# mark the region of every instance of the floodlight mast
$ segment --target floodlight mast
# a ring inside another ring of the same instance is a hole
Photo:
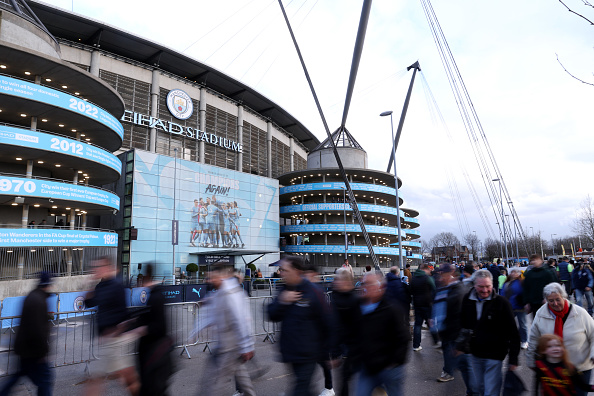
[[[354,216],[356,217],[359,224],[373,263],[376,270],[380,270],[379,262],[368,234],[356,201],[355,195],[352,190],[334,141],[331,134],[322,109],[297,42],[284,7],[281,0],[278,0],[282,12],[297,53],[299,58],[319,113],[329,140],[331,143],[333,151],[339,170],[344,182]],[[344,129],[356,78],[358,67],[360,61],[372,0],[364,0],[351,67],[351,70],[345,103],[342,122],[340,129]]]

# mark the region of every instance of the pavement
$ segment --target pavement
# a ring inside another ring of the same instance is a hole
[[[405,395],[421,396],[426,395],[465,396],[465,388],[460,375],[456,373],[452,382],[440,383],[436,381],[442,370],[443,361],[441,351],[433,347],[429,333],[424,330],[422,343],[423,349],[414,353],[411,348],[406,368]],[[288,366],[280,362],[278,351],[278,345],[264,340],[265,336],[257,336],[255,358],[249,369],[255,371],[266,372],[253,382],[257,395],[264,396],[285,396],[290,394],[292,378]],[[210,379],[203,377],[204,369],[209,363],[209,350],[203,351],[203,346],[188,347],[191,359],[184,353],[180,355],[181,349],[174,350],[175,373],[171,380],[169,394],[177,396],[195,395],[204,395],[201,385]],[[54,369],[56,379],[54,389],[54,395],[84,395],[87,377],[85,363],[59,367]],[[118,380],[107,380],[102,395],[112,396],[128,394]],[[35,388],[27,379],[23,379],[13,390],[13,394],[19,396],[32,395],[36,394]],[[521,351],[520,366],[517,371],[529,390],[532,385],[533,375],[529,369],[522,366],[525,351]],[[323,389],[322,370],[317,368],[314,379],[315,389],[320,393]],[[333,370],[334,384],[339,384],[339,370]],[[96,363],[91,362],[88,367],[91,373]],[[233,395],[234,390],[231,386],[228,390],[228,396]],[[0,387],[6,379],[0,377]]]

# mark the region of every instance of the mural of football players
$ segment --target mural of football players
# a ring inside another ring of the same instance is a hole
[[[207,247],[213,247],[217,244],[218,236],[217,237],[218,231],[218,221],[219,217],[218,214],[220,210],[217,206],[216,202],[216,198],[214,195],[208,204],[207,209],[208,213],[207,218],[207,223],[208,231],[210,239],[209,243]]]
[[[232,205],[233,205],[231,209],[229,209],[229,215],[230,225],[232,237],[233,242],[232,247],[239,248],[239,247],[244,248],[245,246],[241,237],[239,226],[239,218],[241,215],[236,201],[234,201]],[[237,239],[238,239],[239,237],[239,243]],[[241,247],[240,245],[241,242]]]
[[[200,230],[199,246],[202,247],[207,246],[208,242],[208,228],[206,220],[208,215],[208,211],[207,207],[210,201],[207,197],[207,203],[205,204],[202,198],[200,198],[199,215],[199,222],[198,222]]]
[[[232,206],[232,204],[231,203],[227,203],[222,205],[223,206],[223,210],[222,210],[224,222],[223,233],[224,247],[231,247],[230,226],[229,214],[229,210]]]
[[[200,232],[199,227],[199,216],[200,216],[199,212],[200,208],[199,205],[199,201],[196,199],[194,199],[194,206],[192,207],[191,216],[191,233],[190,244],[193,246],[197,246],[193,243]]]

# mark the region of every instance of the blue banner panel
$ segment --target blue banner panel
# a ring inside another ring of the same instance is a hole
[[[111,168],[121,174],[122,165],[120,160],[111,153],[100,148],[83,142],[63,137],[56,136],[49,134],[12,127],[0,125],[0,144],[5,144],[42,150],[60,153],[99,163]]]
[[[344,183],[334,182],[330,182],[328,183],[318,183],[298,184],[280,188],[280,194],[283,194],[299,192],[307,192],[325,190],[344,190]],[[363,191],[383,193],[395,196],[395,189],[387,186],[362,183],[350,183],[351,189],[354,191]]]
[[[146,306],[148,299],[150,295],[150,288],[146,287],[139,287],[131,289],[131,299],[129,304],[126,305],[130,306]]]
[[[188,302],[193,301],[200,301],[206,296],[208,291],[212,288],[206,284],[194,284],[192,285],[184,285],[184,293],[185,297],[184,301]]]
[[[117,133],[121,140],[123,138],[123,128],[119,121],[109,113],[95,105],[89,102],[63,92],[34,83],[4,76],[0,76],[0,92],[3,94],[44,103],[80,114],[86,117],[97,121]]]
[[[67,312],[74,311],[81,312],[79,315],[83,314],[82,311],[93,307],[87,307],[85,303],[86,291],[81,291],[79,292],[60,293],[59,296],[58,312]],[[73,318],[74,315],[63,314],[59,314],[57,318],[62,319]],[[90,312],[86,312],[85,315],[91,314]]]
[[[4,229],[0,228],[0,247],[30,247],[47,246],[51,247],[56,246],[74,246],[81,247],[85,246],[100,247],[117,247],[118,243],[118,234],[105,232],[56,229]]]
[[[45,180],[16,177],[0,177],[0,194],[9,195],[58,199],[102,205],[118,210],[120,209],[120,198],[114,193],[96,188],[86,186]]]
[[[183,302],[183,286],[165,286],[160,289],[162,293],[165,298],[165,303],[174,303]]]
[[[22,312],[22,306],[26,296],[20,296],[18,297],[9,297],[5,298],[2,302],[2,308],[0,312],[0,316],[5,317],[16,316],[20,316]],[[9,320],[2,320],[2,328],[8,328],[18,326],[20,323],[20,318]]]
[[[352,232],[361,232],[361,228],[359,224],[346,224],[309,224],[291,225],[281,226],[281,233],[303,233],[326,232],[334,232],[343,233],[346,227],[347,233]],[[366,229],[368,233],[376,233],[392,235],[397,235],[397,228],[393,227],[366,225]],[[404,238],[409,230],[402,229],[402,237]]]

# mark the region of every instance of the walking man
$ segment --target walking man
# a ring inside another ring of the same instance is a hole
[[[200,390],[199,394],[212,395],[216,396],[230,394],[234,377],[244,396],[254,396],[255,392],[251,380],[244,363],[253,358],[254,354],[254,342],[251,333],[251,322],[247,297],[230,268],[223,265],[214,265],[208,275],[208,282],[215,288],[206,318],[196,330],[197,333],[208,327],[215,327],[217,340],[216,347],[212,355],[212,361],[205,371],[203,383],[205,387]]]
[[[48,366],[47,355],[49,351],[50,321],[52,317],[48,313],[46,300],[49,296],[48,292],[51,285],[51,279],[48,273],[42,272],[38,285],[24,300],[20,326],[17,331],[14,347],[15,354],[20,357],[20,365],[18,371],[9,379],[0,392],[0,396],[7,396],[20,377],[27,376],[38,389],[38,396],[52,396],[53,374]]]
[[[280,262],[279,270],[285,282],[285,286],[274,300],[268,307],[268,314],[271,321],[281,322],[281,329],[280,350],[283,362],[291,364],[295,380],[291,396],[309,396],[314,394],[311,390],[311,382],[313,374],[318,362],[325,360],[330,360],[330,353],[333,342],[330,309],[321,290],[303,277],[304,267],[303,261],[300,257],[289,256],[283,258]]]
[[[509,369],[513,371],[517,368],[520,348],[520,340],[511,305],[506,298],[495,293],[493,289],[493,278],[489,270],[479,270],[474,275],[474,288],[463,298],[460,323],[461,327],[460,335],[456,341],[456,349],[461,352],[471,353],[472,368],[477,382],[477,390],[480,395],[487,396],[499,396],[502,383],[502,369],[503,361],[509,353]]]
[[[574,270],[572,274],[573,280],[573,285],[575,292],[575,297],[576,303],[584,308],[583,300],[585,297],[587,304],[587,311],[592,317],[594,302],[592,289],[594,288],[594,276],[589,264],[586,262],[582,262],[578,269]]]
[[[359,370],[359,376],[356,389],[356,396],[370,396],[375,388],[381,386],[385,389],[388,396],[404,396],[405,365],[410,339],[409,325],[404,321],[404,316],[400,307],[385,296],[386,284],[384,277],[380,274],[372,272],[365,275],[362,282],[363,290],[363,299],[359,308],[361,317],[357,322],[357,344],[355,354],[356,366]]]
[[[429,323],[431,316],[432,306],[435,290],[435,283],[433,279],[430,275],[431,271],[427,263],[422,263],[413,275],[410,287],[414,308],[415,319],[413,333],[413,351],[418,351],[422,350],[421,343],[421,330],[424,321],[430,327]],[[432,331],[431,333],[435,344],[438,344],[437,334]]]
[[[570,295],[572,287],[571,282],[572,277],[571,276],[572,272],[574,269],[573,265],[569,263],[569,259],[567,256],[563,256],[557,267],[558,275],[560,283],[564,286],[567,294]]]
[[[526,304],[525,308],[527,312],[532,312],[533,317],[544,302],[543,291],[544,287],[548,284],[557,281],[553,272],[549,269],[543,266],[544,262],[541,256],[537,254],[530,255],[530,264],[532,268],[524,273],[524,278],[525,277],[523,285],[523,299]]]

